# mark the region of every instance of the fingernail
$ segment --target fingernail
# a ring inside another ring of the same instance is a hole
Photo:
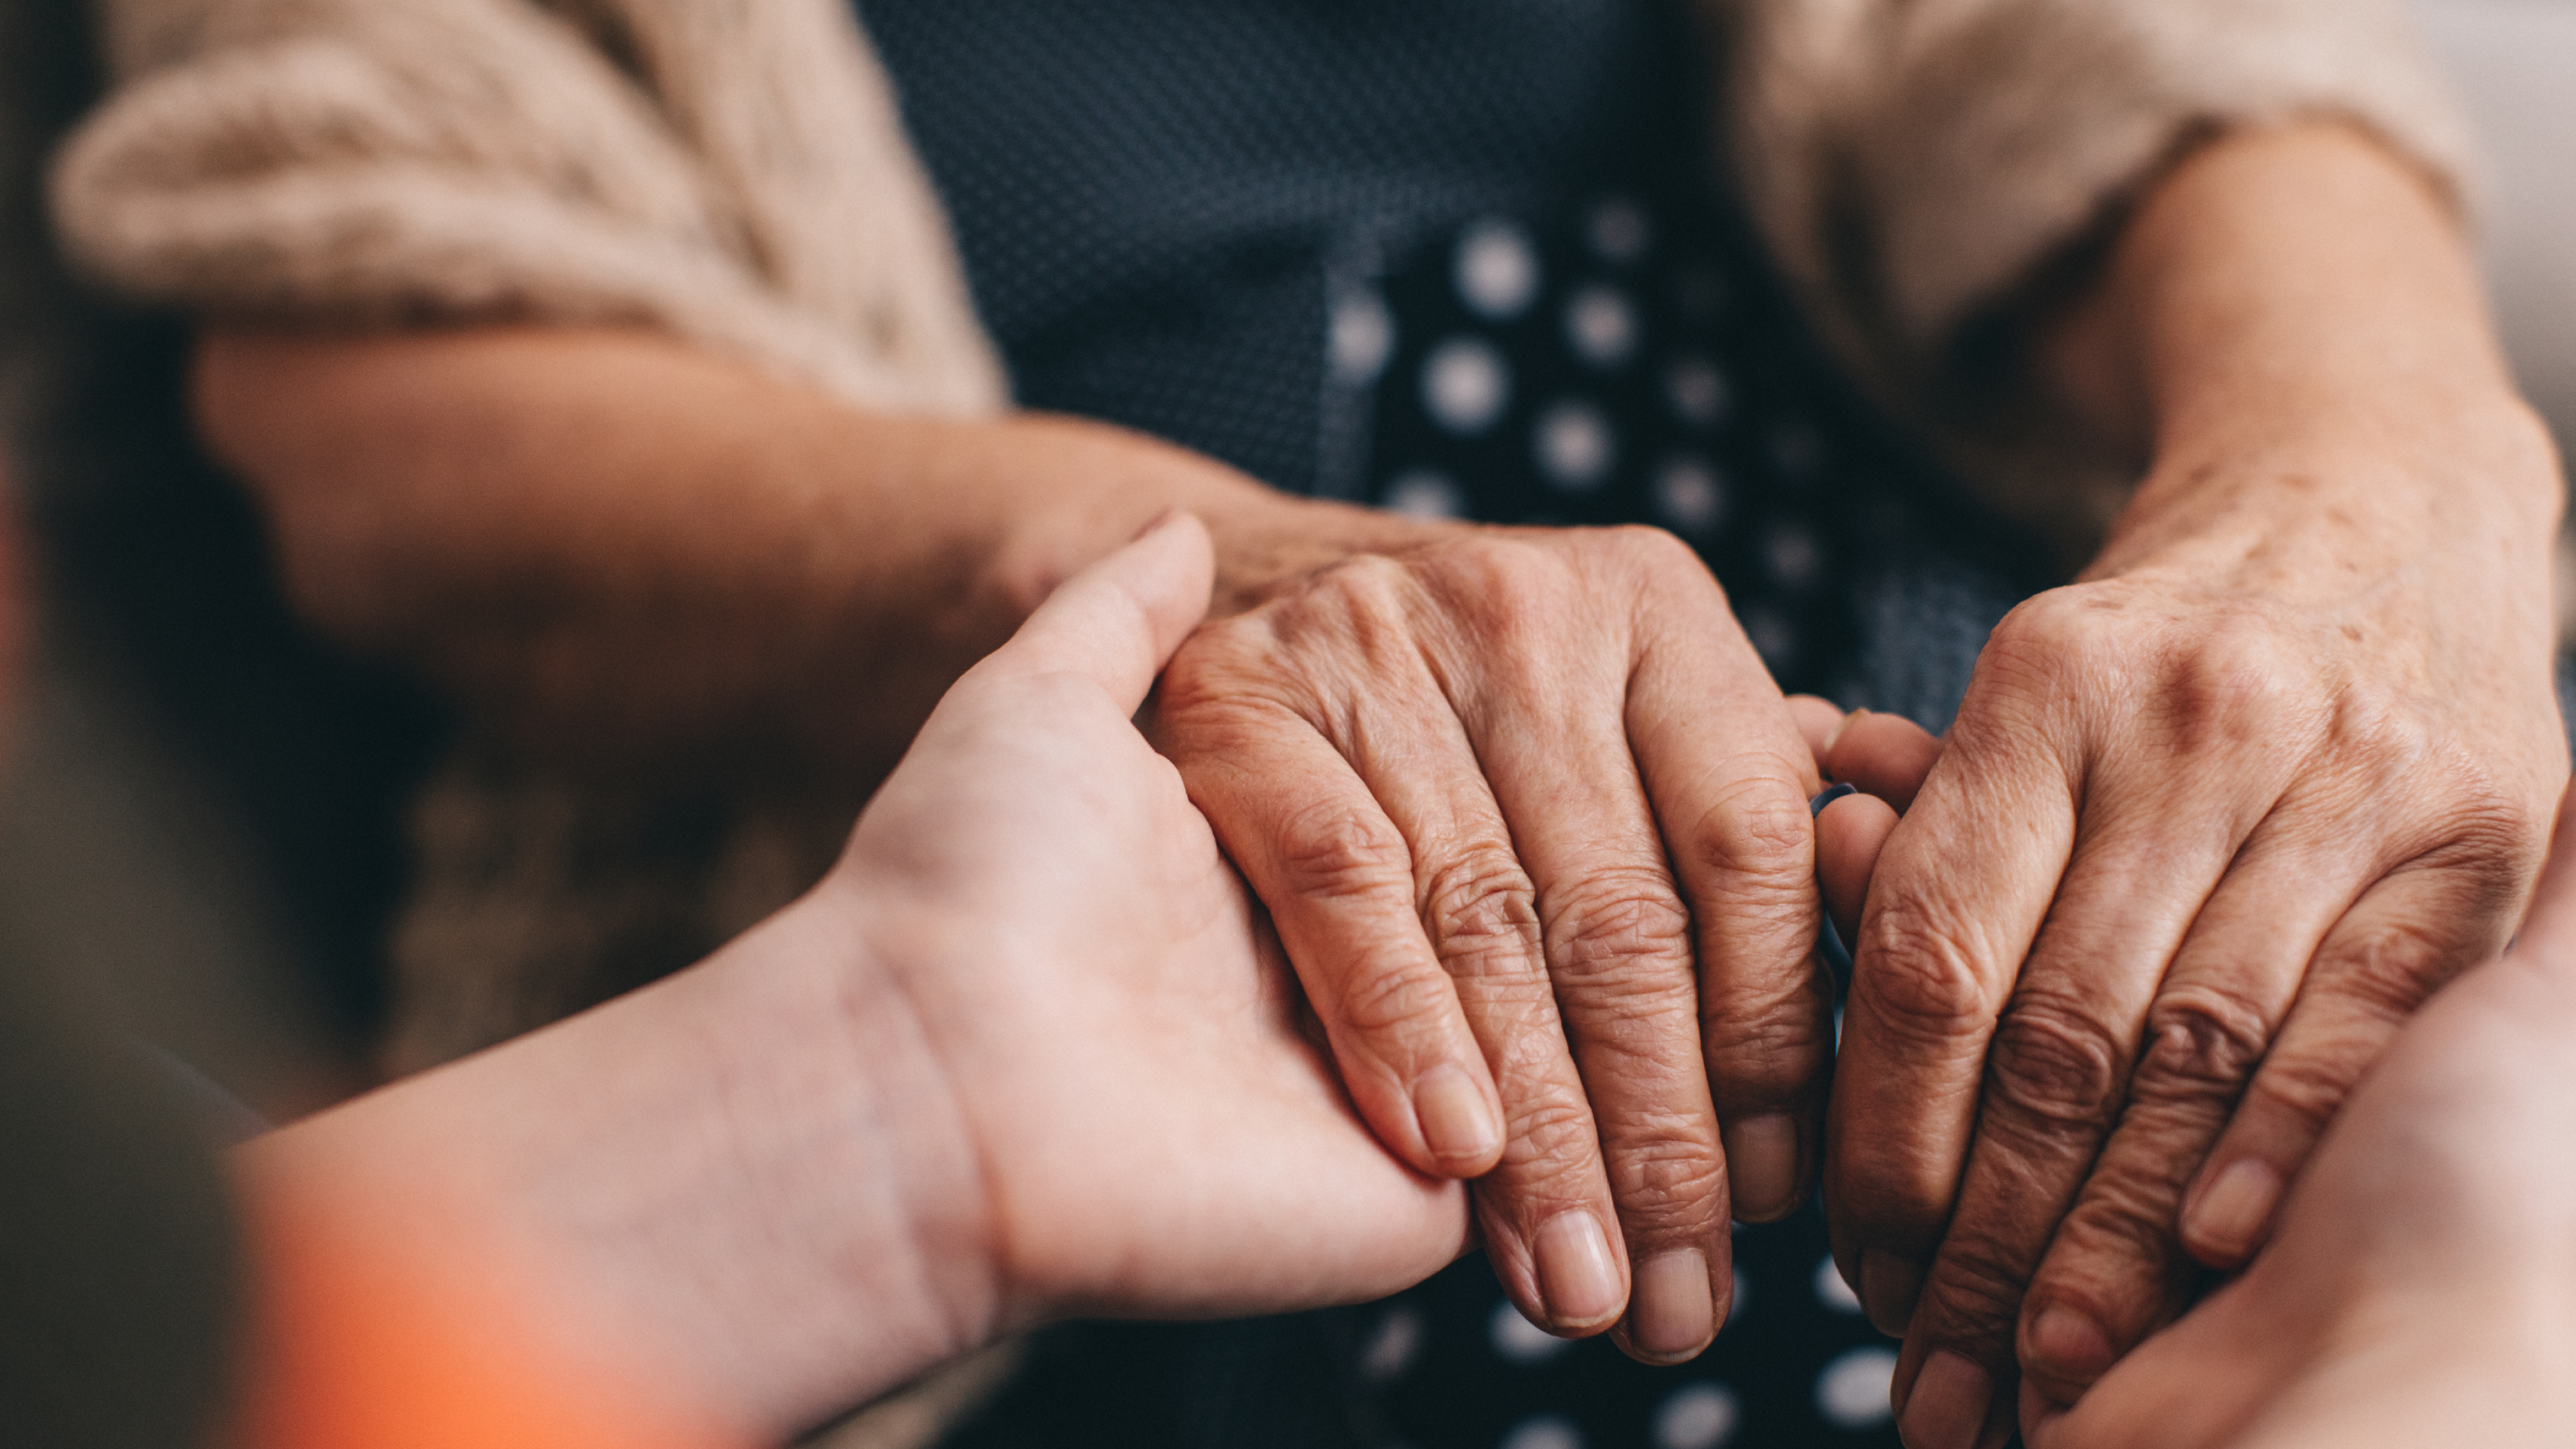
[[[1992,1395],[1991,1379],[1976,1363],[1951,1350],[1939,1350],[1932,1355],[1914,1383],[1900,1423],[1900,1436],[1907,1449],[1974,1449],[1981,1437]]]
[[[1564,1332],[1594,1328],[1618,1316],[1624,1299],[1617,1265],[1603,1228],[1591,1213],[1577,1210],[1560,1214],[1542,1227],[1533,1245],[1540,1291],[1551,1325]]]
[[[1865,1252],[1861,1258],[1859,1292],[1871,1323],[1884,1335],[1901,1338],[1906,1334],[1922,1284],[1922,1272],[1910,1261],[1882,1249]]]
[[[1769,1114],[1720,1125],[1735,1219],[1750,1223],[1770,1222],[1785,1216],[1795,1208],[1798,1178],[1799,1129],[1795,1119],[1785,1114]]]
[[[1476,1170],[1489,1162],[1500,1146],[1501,1128],[1483,1092],[1464,1070],[1452,1063],[1442,1063],[1422,1075],[1414,1084],[1413,1097],[1422,1136],[1431,1154],[1443,1164]]]
[[[1848,713],[1829,735],[1825,745],[1825,752],[1829,754],[1834,746],[1851,725],[1870,713],[1867,709],[1857,709]]]
[[[1635,1345],[1645,1353],[1659,1358],[1678,1359],[1696,1354],[1713,1339],[1716,1327],[1715,1309],[1706,1256],[1697,1248],[1671,1251],[1651,1258],[1637,1270],[1629,1320]]]
[[[2248,1157],[2225,1168],[2191,1208],[2186,1226],[2187,1235],[2198,1248],[2237,1259],[2249,1256],[2259,1242],[2282,1190],[2281,1178],[2267,1163]]]
[[[2071,1385],[2087,1386],[2107,1372],[2115,1355],[2107,1334],[2087,1316],[2067,1307],[2053,1306],[2042,1311],[2033,1322],[2029,1339],[2033,1361],[2040,1372]]]

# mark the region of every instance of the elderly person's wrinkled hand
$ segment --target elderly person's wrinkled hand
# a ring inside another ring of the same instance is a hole
[[[2451,986],[2410,1024],[2338,1118],[2288,1197],[2272,1240],[2248,1270],[2115,1367],[2065,1412],[2033,1396],[2032,1449],[2344,1449],[2453,1443],[2499,1449],[2564,1444],[2576,1413],[2576,1157],[2576,828],[2562,812],[2557,850],[2538,903],[2512,952]]]
[[[1531,1320],[1568,1335],[1620,1325],[1621,1346],[1647,1360],[1684,1359],[1704,1347],[1726,1314],[1730,1218],[1770,1219],[1794,1209],[1811,1179],[1831,1031],[1829,994],[1809,955],[1818,915],[1807,801],[1817,776],[1796,724],[1704,565],[1672,537],[1648,530],[1523,530],[1449,525],[1306,569],[1288,568],[1242,611],[1213,623],[1182,647],[1162,685],[1152,729],[1272,917],[1320,1015],[1353,1098],[1387,1143],[1425,1172],[1477,1175],[1478,1218],[1496,1274]]]
[[[1839,1261],[1877,1324],[1908,1337],[1894,1387],[1914,1449],[1996,1447],[2011,1433],[2017,1374],[2042,1403],[2066,1403],[2184,1303],[2199,1266],[2237,1267],[2263,1243],[2281,1197],[2343,1098],[2414,1009],[2445,981],[2502,946],[2534,877],[2567,755],[2551,689],[2548,554],[2559,494],[2547,438],[2511,395],[2487,338],[2450,322],[2474,289],[2448,225],[2408,178],[2347,136],[2296,132],[2222,149],[2179,175],[2132,226],[2112,273],[2113,318],[2147,361],[2156,464],[2103,555],[2078,582],[2025,603],[1994,632],[1937,764],[1885,849],[1869,894],[1836,1074],[1825,1187]],[[2358,195],[2391,223],[2329,268],[2297,260],[2337,253],[2312,235]],[[2393,298],[2411,330],[2347,339],[2347,297]],[[2294,243],[2221,255],[2219,243],[2261,226]]]

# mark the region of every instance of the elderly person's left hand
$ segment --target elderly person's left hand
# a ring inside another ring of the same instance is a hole
[[[2106,551],[2078,583],[2029,601],[1995,631],[1940,760],[1891,838],[1870,891],[1833,1093],[1826,1184],[1838,1260],[1880,1326],[1907,1336],[1894,1390],[1913,1449],[1999,1446],[2011,1431],[2019,1375],[2041,1405],[2068,1402],[2183,1303],[2194,1265],[2237,1266],[2263,1241],[2277,1202],[2343,1097],[2415,1007],[2446,979],[2502,946],[2530,886],[2567,759],[2551,686],[2549,564],[2560,490],[2546,435],[2511,393],[2453,222],[2422,182],[2358,131],[2318,124],[2222,139],[2182,163],[2130,221],[2056,352],[2106,419],[2129,407],[2156,463]]]
[[[2410,1025],[2340,1116],[2285,1205],[2276,1237],[2248,1271],[2124,1361],[2062,1416],[2043,1405],[2028,1431],[2034,1449],[2341,1449],[2457,1443],[2504,1449],[2565,1443],[2576,1407],[2576,1181],[2576,917],[2576,821],[2561,816],[2558,847],[2532,916],[2511,953],[2456,984]]]

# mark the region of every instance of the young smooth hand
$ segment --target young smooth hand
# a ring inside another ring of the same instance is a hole
[[[1383,1296],[1445,1264],[1465,1246],[1464,1189],[1417,1175],[1388,1154],[1353,1112],[1286,961],[1170,764],[1129,723],[1162,665],[1205,612],[1211,569],[1208,537],[1196,520],[1179,515],[1063,587],[1008,644],[961,679],[861,820],[843,860],[812,901],[869,943],[868,986],[916,1024],[954,1099],[958,1148],[973,1152],[977,1193],[936,1210],[941,1222],[980,1224],[988,1273],[974,1304],[997,1327],[1051,1315],[1100,1311],[1171,1316],[1272,1311]]]

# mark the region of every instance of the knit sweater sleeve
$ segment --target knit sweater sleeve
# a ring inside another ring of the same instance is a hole
[[[1961,335],[2103,227],[2194,139],[2227,128],[2317,115],[2349,119],[2374,132],[2466,202],[2474,162],[2469,134],[2394,0],[1706,0],[1724,66],[1721,148],[1768,244],[1846,359],[1920,421],[1959,413]],[[1996,435],[1983,439],[1987,470],[2031,438]],[[2019,399],[2019,416],[1999,433],[2049,426]]]
[[[1001,405],[1001,374],[971,312],[938,209],[905,145],[883,80],[837,0],[791,0],[766,6],[689,6],[670,0],[602,0],[544,8],[530,0],[99,0],[116,90],[66,145],[54,169],[51,200],[67,254],[91,279],[132,300],[231,321],[340,329],[504,321],[623,324],[663,330],[803,379],[863,405],[955,415]]]

